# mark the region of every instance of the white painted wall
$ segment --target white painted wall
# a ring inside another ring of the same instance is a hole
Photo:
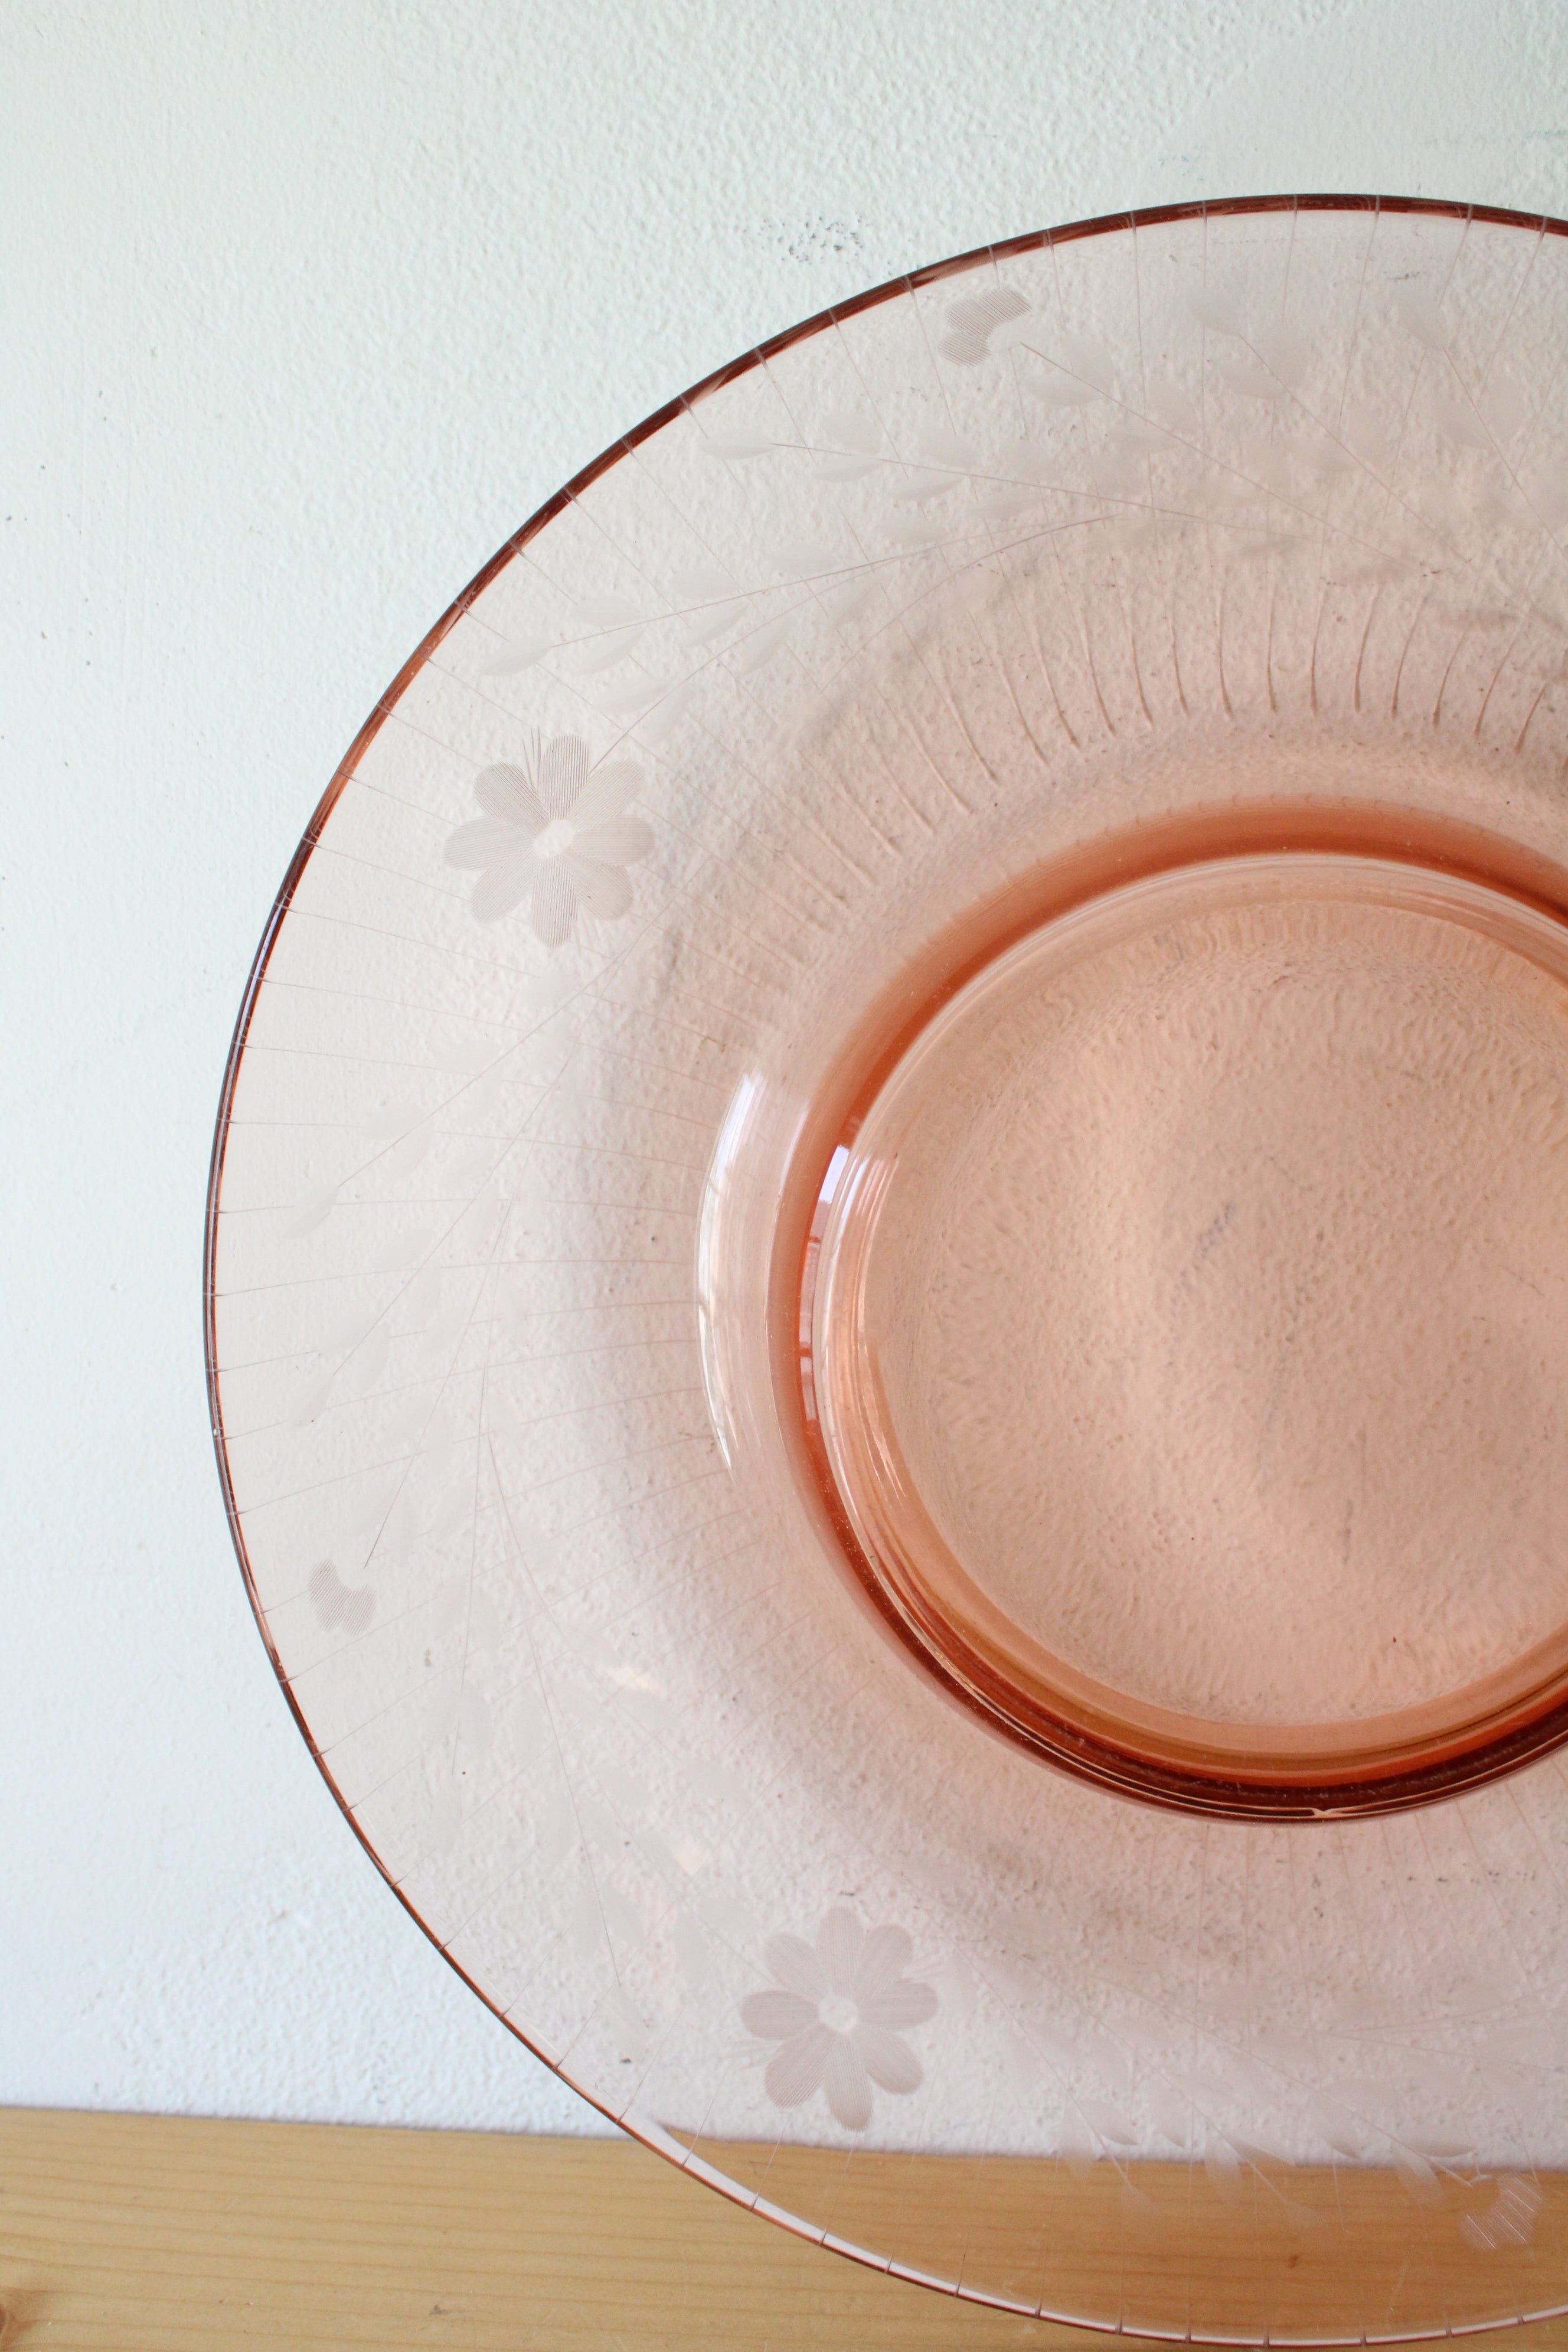
[[[718,362],[836,297],[984,240],[1125,206],[1272,188],[1387,189],[1568,213],[1568,14],[1558,0],[41,0],[0,10],[4,672],[0,686],[2,1407],[0,1411],[0,2101],[548,2128],[593,2121],[459,1985],[381,1885],[307,1760],[254,1633],[224,1523],[205,1418],[198,1292],[206,1150],[229,1028],[258,930],[301,825],[371,702],[454,593],[531,509],[616,434]]]

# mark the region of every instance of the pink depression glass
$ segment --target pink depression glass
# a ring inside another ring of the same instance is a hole
[[[806,323],[673,403],[574,481],[500,551],[399,675],[328,790],[287,877],[239,1016],[214,1153],[206,1284],[213,1422],[237,1544],[268,1650],[321,1769],[389,1884],[483,2000],[600,2110],[705,2182],[861,2260],[1003,2308],[1179,2341],[1331,2344],[1439,2336],[1568,2309],[1568,247],[1563,225],[1426,203],[1302,197],[1124,215],[961,257]]]

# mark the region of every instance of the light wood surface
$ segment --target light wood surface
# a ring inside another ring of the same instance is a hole
[[[1348,2342],[1481,2329],[1560,2302],[1568,2265],[1568,2173],[1499,2176],[1427,2166],[1294,2166],[1257,2147],[1230,2171],[1203,2164],[892,2154],[858,2145],[842,2147],[690,2140],[692,2150],[726,2179],[791,2214],[808,2215],[836,2241],[876,2250],[896,2269],[962,2280],[968,2292],[1024,2310],[1065,2310],[1134,2338],[1143,2330],[1220,2343]],[[1521,2222],[1478,2246],[1472,2231],[1496,2211],[1501,2196]]]
[[[631,2143],[90,2115],[0,2109],[0,2347],[79,2352],[215,2352],[263,2344],[295,2352],[337,2352],[337,2347],[460,2347],[465,2352],[995,2352],[1002,2347],[1089,2352],[1105,2339],[975,2306],[870,2272],[742,2211]],[[1473,2346],[1568,2352],[1568,2323],[1468,2337]],[[912,2161],[893,2158],[905,2193]],[[933,2210],[948,2191],[933,2173]]]

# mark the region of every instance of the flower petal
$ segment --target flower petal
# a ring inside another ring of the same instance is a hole
[[[764,1963],[772,1974],[792,1992],[811,2002],[814,2008],[830,1990],[827,1976],[816,1951],[798,1936],[783,1932],[769,1938],[764,1948]]]
[[[844,1907],[830,1911],[822,1920],[814,1940],[834,1992],[853,1994],[865,1936],[853,1913]]]
[[[817,2021],[816,2003],[787,1990],[768,1989],[752,1993],[742,2004],[742,2018],[748,2031],[763,2039],[783,2042],[806,2031]]]
[[[547,946],[560,945],[570,936],[575,911],[575,901],[572,879],[564,870],[565,859],[561,857],[543,861],[533,860],[530,851],[532,870],[531,917],[537,936]]]
[[[488,868],[476,885],[469,902],[474,915],[483,922],[496,919],[513,909],[529,892],[538,867],[531,848],[524,846]]]
[[[563,852],[557,863],[566,867],[577,899],[591,914],[601,919],[614,919],[626,913],[631,902],[631,885],[622,866],[604,865],[572,849]]]
[[[532,780],[523,769],[507,762],[486,769],[475,779],[475,799],[488,816],[521,828],[530,838],[542,828],[546,817]]]
[[[871,2080],[887,2092],[906,2095],[918,2088],[924,2076],[921,2062],[896,2033],[863,2022],[856,2028],[852,2039]]]
[[[575,827],[584,828],[605,823],[620,815],[639,790],[643,780],[642,771],[635,761],[609,761],[594,771],[568,814]]]
[[[588,774],[588,757],[586,742],[574,734],[553,738],[544,750],[539,768],[539,799],[547,816],[552,820],[567,815],[584,787]]]
[[[831,2110],[839,2123],[847,2129],[860,2131],[869,2124],[872,2109],[872,2095],[867,2069],[856,2042],[847,2036],[833,2033],[824,2072],[824,2084]]]
[[[576,853],[593,861],[618,866],[647,856],[655,844],[652,829],[640,818],[624,816],[576,830],[573,846]]]
[[[859,1998],[860,2017],[866,2023],[880,2028],[901,2029],[925,2022],[934,2015],[940,2004],[934,1987],[917,1980],[899,1979],[869,1998]]]
[[[764,2074],[764,2086],[770,2097],[783,2107],[801,2105],[821,2086],[834,2044],[841,2039],[819,2022],[781,2045],[769,2063]]]
[[[462,825],[447,838],[445,854],[447,864],[468,869],[481,869],[498,862],[527,843],[516,825],[492,817],[482,817]]]
[[[904,1971],[912,1957],[913,1948],[909,1933],[900,1927],[886,1924],[868,1931],[862,1950],[855,1990],[858,1998],[863,2002],[875,1997]]]

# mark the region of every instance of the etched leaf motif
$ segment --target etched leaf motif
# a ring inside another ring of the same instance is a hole
[[[836,411],[824,417],[819,439],[826,450],[816,469],[819,478],[830,481],[847,481],[862,478],[881,463],[882,435],[875,421],[854,411]]]
[[[1402,287],[1396,300],[1397,312],[1404,324],[1413,336],[1434,351],[1447,352],[1451,337],[1438,304],[1430,292],[1418,283]]]
[[[760,437],[730,436],[705,436],[702,445],[705,454],[719,459],[732,462],[743,461],[767,453],[775,446],[772,441]]]
[[[1137,2145],[1138,2134],[1135,2125],[1116,2107],[1107,2102],[1089,2098],[1079,2101],[1079,2112],[1098,2137],[1109,2144],[1128,2147]]]
[[[1503,2176],[1486,2210],[1464,2216],[1460,2232],[1468,2243],[1483,2252],[1496,2252],[1507,2246],[1523,2246],[1531,2242],[1542,2200],[1542,2192],[1534,2181],[1515,2174]]]
[[[1089,406],[1103,396],[1096,387],[1065,369],[1058,368],[1049,375],[1038,371],[1030,371],[1023,374],[1021,380],[1026,390],[1052,410]]]
[[[553,648],[554,640],[537,639],[512,642],[504,646],[490,658],[481,665],[479,673],[481,677],[514,675],[534,666]]]
[[[302,1239],[319,1228],[326,1220],[337,1203],[341,1187],[335,1184],[315,1187],[279,1215],[279,1228],[289,1239]]]
[[[1238,336],[1244,332],[1243,308],[1240,297],[1234,289],[1205,286],[1189,292],[1185,304],[1191,316],[1199,325],[1215,331]]]

